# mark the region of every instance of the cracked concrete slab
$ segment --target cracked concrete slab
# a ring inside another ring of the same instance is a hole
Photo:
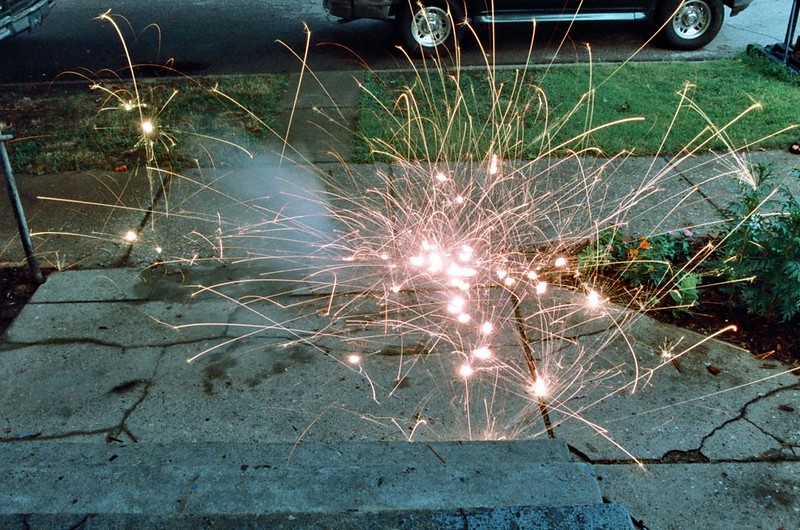
[[[206,342],[169,347],[157,375],[153,378],[148,399],[140,405],[128,422],[140,438],[153,440],[166,431],[179,439],[210,440],[230,437],[265,442],[316,440],[332,441],[377,439],[384,440],[488,439],[501,438],[529,431],[540,435],[544,427],[530,398],[520,399],[517,383],[499,379],[493,371],[475,375],[467,389],[457,372],[463,360],[451,352],[420,349],[418,344],[389,341],[376,350],[374,336],[368,346],[328,347],[270,338]],[[523,361],[517,346],[506,362],[523,370]],[[189,365],[186,360],[207,351]],[[353,354],[359,355],[356,363],[351,360]]]
[[[711,460],[747,460],[800,459],[800,391],[800,380],[795,386],[781,387],[759,395],[741,408],[739,415],[716,429],[704,440],[700,451]]]
[[[702,343],[704,337],[641,317],[625,336],[620,335],[604,348],[603,356],[611,365],[620,367],[619,371],[580,399],[566,405],[568,409],[591,423],[581,426],[579,422],[566,422],[557,429],[558,435],[567,437],[572,444],[594,461],[626,459],[630,457],[604,439],[605,432],[593,429],[586,425],[599,425],[614,442],[637,457],[645,460],[662,458],[667,450],[686,452],[700,449],[706,437],[718,427],[738,417],[742,408],[749,402],[777,388],[797,388],[797,377],[781,367],[764,364],[740,349],[719,341]],[[672,349],[671,361],[663,357],[665,344]],[[638,384],[635,389],[632,383],[638,377]]]
[[[606,304],[588,309],[584,295],[554,288],[543,301],[530,297],[522,303],[526,315],[541,315],[525,322],[540,374],[546,380],[556,382],[548,397],[556,433],[569,439],[574,448],[592,461],[608,461],[632,459],[659,460],[669,451],[687,453],[701,451],[707,438],[719,428],[740,418],[742,409],[753,407],[754,415],[762,398],[779,392],[783,397],[783,410],[776,410],[777,404],[770,405],[771,414],[763,419],[782,426],[775,432],[790,440],[796,428],[783,426],[795,424],[792,416],[797,408],[798,378],[779,365],[758,361],[745,351],[722,341],[660,323],[646,316]],[[790,443],[747,445],[751,452],[746,458],[757,459],[772,449],[789,449]],[[744,458],[736,451],[736,458]]]
[[[713,431],[703,442],[698,452],[712,461],[730,461],[767,460],[782,456],[783,451],[789,451],[788,456],[793,456],[790,448],[786,448],[777,439],[744,418],[740,418],[731,420]]]
[[[152,381],[162,354],[162,348],[143,348],[117,347],[79,343],[26,345],[3,353],[0,368],[0,377],[4,382],[0,391],[4,408],[2,415],[3,441],[25,439],[62,439],[70,441],[84,441],[95,438],[97,442],[109,441],[109,437],[129,440],[125,423],[128,415],[144,398]]]

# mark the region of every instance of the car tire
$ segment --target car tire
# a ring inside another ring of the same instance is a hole
[[[670,48],[680,50],[695,50],[703,47],[713,40],[720,31],[724,18],[724,9],[722,0],[663,0],[657,9],[655,21],[660,29],[659,37],[662,44]]]
[[[409,53],[418,55],[443,56],[454,52],[457,43],[463,31],[464,15],[462,8],[456,0],[402,0],[406,5],[402,6],[397,18],[402,44]]]

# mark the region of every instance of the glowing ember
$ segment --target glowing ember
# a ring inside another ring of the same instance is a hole
[[[491,350],[487,347],[481,347],[474,350],[473,354],[477,359],[486,360],[490,359],[492,356]]]
[[[470,365],[466,364],[462,364],[459,370],[459,373],[462,378],[467,378],[471,377],[474,373],[474,370]]]
[[[142,132],[146,135],[150,135],[155,131],[155,127],[154,123],[150,120],[144,120],[141,124],[141,128]]]
[[[548,390],[546,381],[542,378],[538,377],[532,387],[532,391],[534,395],[538,398],[542,398],[547,396]]]
[[[598,308],[601,304],[602,300],[599,294],[596,291],[592,290],[587,294],[587,305],[591,308]]]
[[[451,313],[462,313],[465,303],[464,297],[458,296],[454,296],[450,301],[448,305],[448,311]]]

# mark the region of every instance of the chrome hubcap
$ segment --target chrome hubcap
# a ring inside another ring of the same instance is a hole
[[[697,38],[707,31],[711,21],[711,14],[708,5],[703,0],[689,0],[684,3],[675,15],[672,22],[673,29],[677,35],[685,39],[693,39]]]
[[[412,33],[415,40],[420,46],[427,48],[432,48],[440,45],[446,42],[453,32],[452,22],[446,10],[439,7],[423,7],[414,15],[413,22]]]

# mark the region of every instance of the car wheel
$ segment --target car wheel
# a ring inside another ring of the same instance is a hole
[[[463,10],[455,0],[402,0],[409,3],[403,7],[398,17],[402,42],[407,51],[413,54],[442,55],[452,52],[463,30],[462,24],[464,19]]]
[[[720,31],[724,18],[724,10],[722,0],[666,0],[660,4],[656,18],[657,25],[662,28],[659,36],[663,44],[670,48],[682,50],[693,50],[701,48],[713,40]]]

